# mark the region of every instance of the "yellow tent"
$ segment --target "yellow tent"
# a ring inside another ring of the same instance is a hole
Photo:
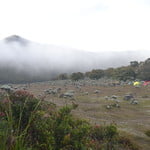
[[[139,86],[140,84],[140,82],[136,81],[132,84],[135,86]]]

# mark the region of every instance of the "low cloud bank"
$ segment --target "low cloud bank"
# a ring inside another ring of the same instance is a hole
[[[138,61],[142,61],[146,59],[150,56],[150,51],[135,51],[113,52],[105,52],[95,53],[83,51],[76,50],[67,48],[63,48],[52,45],[44,45],[32,42],[15,35],[7,38],[1,41],[0,42],[0,82],[4,81],[8,81],[12,82],[17,76],[19,81],[34,80],[45,80],[50,79],[57,75],[61,73],[70,73],[79,71],[84,72],[94,69],[105,69],[111,67],[117,67],[125,65],[128,65],[130,61],[136,60]]]

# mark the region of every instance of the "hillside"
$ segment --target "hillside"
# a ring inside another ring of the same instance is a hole
[[[84,72],[94,69],[102,68],[102,69],[110,67],[116,67],[126,65],[128,65],[130,61],[134,60],[141,61],[149,57],[150,55],[150,51],[134,51],[112,52],[104,52],[96,53],[79,50],[68,48],[60,47],[53,45],[40,44],[23,38],[17,35],[13,35],[0,41],[0,82],[24,82],[48,80],[53,78],[57,75],[61,73],[70,73],[79,71]]]

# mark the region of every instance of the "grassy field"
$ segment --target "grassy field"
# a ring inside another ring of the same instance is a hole
[[[45,100],[53,102],[58,106],[62,106],[67,104],[74,103],[78,104],[77,110],[72,111],[74,115],[80,118],[84,118],[93,124],[103,124],[116,123],[120,131],[124,134],[124,131],[132,138],[145,150],[150,150],[150,138],[145,135],[146,130],[150,129],[150,87],[142,87],[137,88],[130,85],[118,85],[114,86],[104,85],[82,84],[79,89],[76,84],[72,83],[66,84],[61,83],[63,82],[58,82],[52,81],[54,82],[48,82],[34,83],[26,85],[12,85],[18,87],[26,87],[26,90],[29,91],[38,97],[43,97]],[[138,104],[130,104],[131,101],[125,101],[124,96],[129,93],[133,95],[134,99],[138,101]],[[74,98],[60,98],[59,96],[64,93],[70,90],[74,90]],[[61,88],[61,92],[54,94],[45,94],[44,90],[51,89]],[[121,107],[113,107],[110,109],[106,108],[106,107],[117,103]],[[94,93],[95,90],[100,92]],[[116,99],[112,97],[115,95]]]

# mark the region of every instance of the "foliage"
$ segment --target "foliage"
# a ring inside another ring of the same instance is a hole
[[[119,144],[122,144],[123,145],[125,149],[132,150],[139,150],[142,148],[136,144],[129,136],[119,136],[118,140]]]
[[[144,133],[149,137],[150,137],[150,130],[148,130]]]
[[[80,119],[74,117],[70,112],[75,108],[73,105],[65,106],[59,109],[52,103],[40,100],[36,98],[31,94],[25,91],[17,91],[9,95],[5,95],[1,96],[0,103],[0,138],[1,150],[92,150],[111,150],[117,148],[117,146],[128,145],[129,150],[139,150],[137,149],[133,149],[133,145],[131,141],[127,139],[120,137],[116,125],[113,124],[105,126],[94,126],[90,125],[87,121]]]
[[[64,80],[68,79],[68,75],[65,73],[61,74],[56,78],[59,80]]]
[[[114,78],[115,69],[113,68],[109,68],[105,70],[104,69],[104,73],[105,77],[110,78]]]
[[[140,150],[139,146],[134,142],[133,141],[133,140],[128,137],[124,135],[125,136],[120,135],[119,130],[118,132],[117,128],[115,124],[112,124],[108,125],[102,125],[98,126],[98,125],[92,127],[91,134],[91,147],[95,150],[114,150],[118,149],[125,150]]]
[[[99,79],[103,77],[104,75],[104,71],[100,69],[96,69],[98,70],[92,70],[91,72],[87,72],[86,75],[88,77],[91,79]]]
[[[129,66],[127,67],[122,67],[115,69],[114,77],[117,79],[125,81],[128,80],[134,80],[136,78],[136,74],[133,68]]]
[[[25,91],[17,91],[13,93],[10,94],[12,95],[7,95],[3,97],[1,97],[0,104],[0,111],[3,116],[1,114],[0,119],[0,130],[2,130],[0,138],[1,139],[0,143],[3,143],[3,149],[17,150],[25,148],[24,141],[25,143],[24,139],[27,133],[27,131],[30,126],[35,114],[34,112],[39,108],[40,101],[36,99],[33,95]],[[5,126],[2,125],[6,124],[5,125]]]
[[[138,67],[139,65],[138,61],[131,61],[130,64],[131,67]]]
[[[38,100],[34,96],[29,93],[25,91],[17,91],[8,96],[2,98],[0,104],[0,143],[3,144],[4,149],[18,150],[29,147],[32,149],[41,150],[51,150],[70,149],[68,148],[75,149],[82,149],[86,148],[86,144],[88,141],[88,136],[90,129],[90,125],[86,121],[79,119],[75,119],[70,113],[74,106],[66,106],[62,108],[58,111],[54,104]]]
[[[70,80],[76,81],[84,78],[84,74],[80,72],[76,72],[78,73],[72,73],[70,77],[72,79]]]
[[[149,58],[143,62],[133,61],[130,62],[130,65],[126,66],[121,66],[117,68],[99,69],[94,69],[85,73],[85,74],[81,72],[75,72],[70,75],[70,77],[66,74],[68,73],[63,73],[59,75],[54,72],[44,72],[40,74],[35,74],[32,76],[28,74],[23,70],[20,72],[18,72],[15,68],[9,67],[7,65],[4,67],[0,67],[0,73],[1,71],[0,78],[0,83],[23,83],[30,82],[45,81],[54,79],[55,80],[65,80],[70,78],[71,80],[76,81],[82,79],[84,79],[84,77],[87,77],[91,79],[99,79],[103,77],[111,78],[125,81],[128,80],[133,80],[137,79],[144,80],[150,80],[150,58]]]
[[[150,58],[145,61],[146,62],[141,63],[140,67],[138,69],[138,78],[142,80],[150,80]]]

